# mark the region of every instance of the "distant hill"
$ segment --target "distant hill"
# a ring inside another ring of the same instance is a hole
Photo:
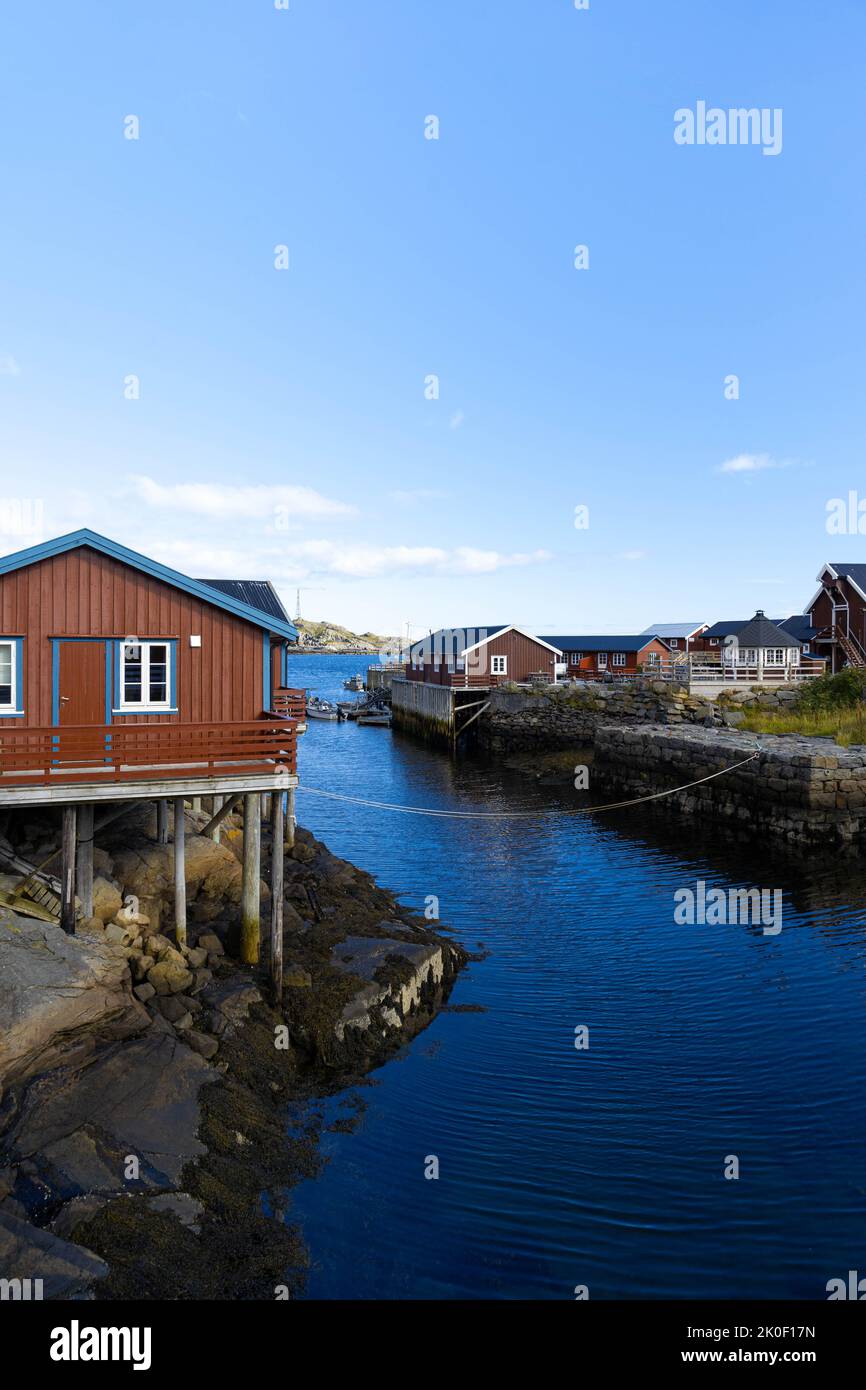
[[[299,645],[323,648],[330,651],[353,652],[379,652],[385,650],[398,650],[401,644],[399,638],[383,636],[368,632],[357,634],[337,624],[325,621],[315,622],[298,618],[295,623],[299,633]]]

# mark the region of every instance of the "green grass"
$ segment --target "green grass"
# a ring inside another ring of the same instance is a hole
[[[834,738],[838,745],[845,747],[855,744],[866,744],[866,709],[862,704],[853,709],[797,710],[787,713],[774,713],[766,711],[750,710],[738,725],[738,729],[759,733],[774,734],[801,734],[807,736],[826,736]]]

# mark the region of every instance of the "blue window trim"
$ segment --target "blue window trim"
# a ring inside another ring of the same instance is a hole
[[[179,713],[177,698],[177,639],[153,638],[139,635],[139,642],[163,642],[169,649],[169,707],[144,705],[132,707],[121,707],[122,690],[121,681],[121,651],[125,639],[113,640],[114,702],[111,707],[111,713],[118,716],[143,715],[169,715]]]
[[[0,709],[0,719],[25,717],[24,697],[23,637],[0,637],[0,641],[11,643],[15,649],[14,667],[15,671],[15,680],[13,694],[14,709]]]

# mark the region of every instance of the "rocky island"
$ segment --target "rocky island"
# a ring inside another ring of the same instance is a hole
[[[158,843],[153,808],[139,803],[97,836],[94,914],[71,937],[52,924],[0,907],[0,1263],[8,1279],[40,1279],[44,1298],[282,1298],[302,1290],[308,1253],[288,1217],[291,1185],[318,1170],[317,1140],[322,1121],[310,1101],[358,1083],[432,1018],[468,957],[462,949],[401,905],[365,872],[338,858],[301,828],[285,858],[284,989],[280,1002],[268,997],[266,959],[256,969],[238,964],[241,826],[230,819],[222,844],[200,835],[205,814],[187,811],[186,866],[189,919],[187,944],[177,945],[172,918],[173,847]],[[52,848],[57,826],[50,816],[32,812],[6,821],[6,845],[36,860]],[[345,1126],[352,1125],[364,1103],[357,1092],[345,1096]]]

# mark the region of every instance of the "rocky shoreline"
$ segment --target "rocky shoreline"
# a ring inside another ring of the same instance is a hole
[[[44,1298],[281,1298],[302,1290],[307,1256],[300,1234],[286,1218],[293,1184],[318,1172],[320,1120],[314,1098],[346,1089],[344,1128],[356,1123],[367,1075],[432,1019],[468,958],[464,951],[377,886],[370,875],[337,858],[302,828],[285,860],[285,986],[279,1007],[268,996],[266,955],[256,969],[238,964],[239,827],[230,825],[220,846],[196,833],[205,817],[187,812],[188,943],[178,948],[171,919],[173,847],[157,844],[154,814],[136,806],[98,837],[95,916],[71,939],[52,926],[0,909],[0,1265],[6,1278],[42,1279]],[[17,853],[33,858],[51,841],[52,821],[34,816],[30,824],[5,827]]]

